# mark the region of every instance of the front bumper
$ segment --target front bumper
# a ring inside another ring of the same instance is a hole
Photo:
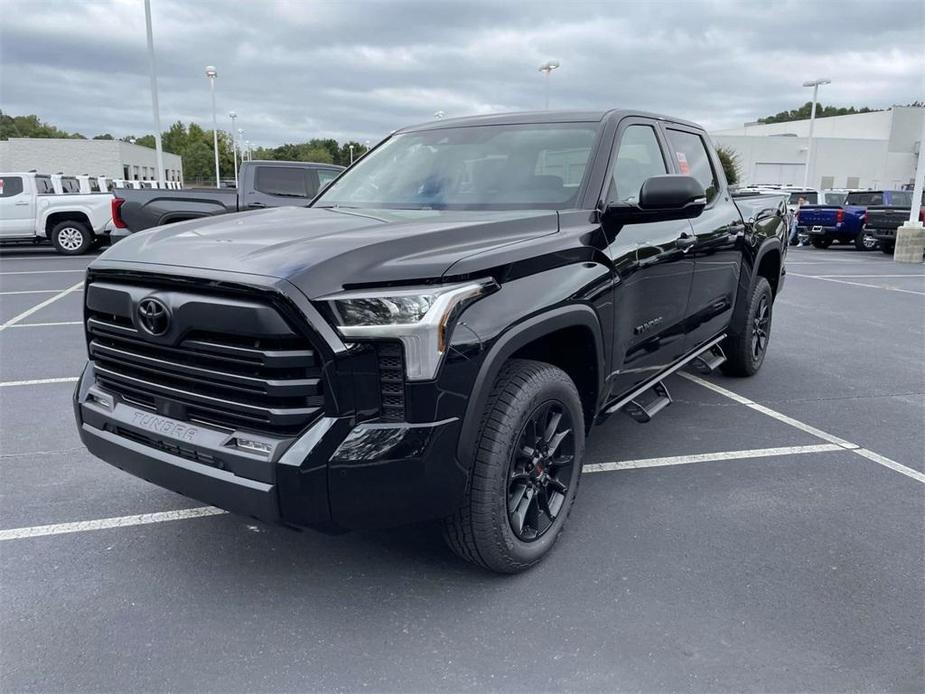
[[[321,417],[298,437],[283,439],[180,421],[143,409],[96,385],[93,363],[87,365],[74,393],[74,406],[80,438],[93,455],[116,467],[155,484],[219,508],[272,523],[309,527],[356,529],[388,526],[442,517],[458,506],[465,489],[467,473],[454,457],[460,426],[458,417],[430,423],[381,423],[374,421],[358,423],[351,417]],[[239,439],[245,438],[261,443],[266,453],[242,450]]]

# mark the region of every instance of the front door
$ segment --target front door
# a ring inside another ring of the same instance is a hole
[[[614,339],[610,395],[615,396],[625,392],[683,355],[685,348],[684,321],[693,272],[693,262],[680,239],[690,237],[692,230],[688,219],[628,224],[606,229],[610,256],[614,266]],[[605,203],[637,202],[642,184],[648,177],[667,174],[669,170],[664,154],[663,139],[654,122],[635,118],[622,122],[617,135],[616,152],[608,180]]]
[[[32,236],[34,232],[35,198],[31,191],[27,192],[24,189],[24,182],[22,176],[1,176],[0,181],[0,236],[7,237]]]

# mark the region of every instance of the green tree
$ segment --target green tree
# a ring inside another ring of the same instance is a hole
[[[797,109],[793,109],[770,116],[759,118],[758,122],[763,124],[787,122],[807,119],[811,117],[812,102],[808,101]],[[874,112],[882,109],[872,109],[868,107],[854,108],[856,107],[845,107],[825,106],[817,102],[816,109],[816,117],[821,118],[835,116]]]
[[[104,134],[97,135],[92,138],[94,140],[105,140],[110,141],[115,139],[112,135],[108,133],[104,133]]]
[[[84,139],[84,136],[77,133],[69,133],[42,121],[34,114],[23,116],[10,116],[0,111],[0,140],[6,140],[10,138],[55,138]]]
[[[721,163],[726,178],[729,185],[734,185],[738,183],[740,179],[740,161],[738,153],[730,147],[720,145],[717,148],[717,153]]]

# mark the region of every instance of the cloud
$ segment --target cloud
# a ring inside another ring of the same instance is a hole
[[[718,129],[797,106],[810,98],[801,82],[821,75],[834,80],[819,96],[827,104],[883,107],[925,98],[925,5],[919,0],[889,0],[874,7],[866,0],[747,3],[727,1],[683,2],[450,2],[446,0],[229,2],[152,0],[162,125],[181,120],[211,125],[211,106],[204,66],[216,64],[219,127],[230,128],[227,112],[233,110],[255,144],[272,145],[320,136],[377,140],[395,128],[428,119],[439,109],[449,116],[543,108],[544,78],[536,66],[550,56],[563,65],[549,77],[552,108],[599,109],[625,107],[668,113]],[[93,134],[137,135],[152,131],[143,5],[139,0],[86,2],[5,0],[0,37],[0,105],[9,114],[34,113],[64,129]]]

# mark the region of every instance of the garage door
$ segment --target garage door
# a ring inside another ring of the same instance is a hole
[[[755,184],[769,184],[798,185],[802,185],[805,165],[801,164],[786,163],[756,162],[754,176],[751,182]]]

